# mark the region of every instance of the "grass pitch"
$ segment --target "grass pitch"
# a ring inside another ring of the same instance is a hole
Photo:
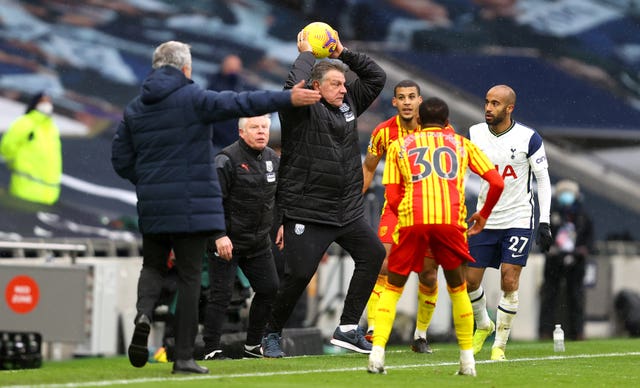
[[[0,371],[0,386],[55,388],[121,386],[144,387],[262,387],[355,387],[413,387],[423,386],[446,387],[469,386],[498,387],[636,387],[640,387],[640,339],[621,338],[566,343],[566,353],[553,353],[553,342],[510,342],[507,348],[507,362],[489,362],[490,343],[476,356],[477,377],[455,376],[458,366],[458,351],[456,343],[431,343],[434,353],[430,355],[412,353],[408,346],[388,347],[386,357],[387,375],[373,375],[366,372],[368,356],[354,353],[274,359],[255,359],[212,361],[200,362],[211,370],[210,375],[171,375],[171,363],[153,363],[139,369],[130,366],[127,357],[87,358],[55,362],[45,362],[41,369]]]

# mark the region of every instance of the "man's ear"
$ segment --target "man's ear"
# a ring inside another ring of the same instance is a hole
[[[315,80],[313,82],[312,80],[311,86],[313,90],[319,90],[319,85],[320,85],[319,81]]]
[[[192,69],[191,65],[184,65],[181,70],[184,75],[188,78],[190,79],[192,75]]]

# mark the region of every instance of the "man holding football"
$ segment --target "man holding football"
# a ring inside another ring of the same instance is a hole
[[[375,232],[364,218],[363,178],[356,119],[370,106],[382,90],[386,80],[386,72],[367,55],[346,49],[335,34],[336,48],[329,56],[329,60],[316,61],[306,32],[301,30],[297,37],[299,54],[292,67],[285,84],[286,90],[303,80],[309,87],[320,92],[322,101],[303,109],[284,109],[279,111],[281,126],[282,150],[277,197],[277,204],[282,213],[283,234],[284,244],[285,275],[275,300],[262,344],[264,357],[283,357],[280,342],[281,331],[301,295],[314,274],[327,248],[335,242],[350,254],[355,264],[339,325],[334,332],[331,343],[360,353],[370,353],[371,347],[358,325],[386,252]],[[349,70],[358,76],[346,78],[345,73]]]

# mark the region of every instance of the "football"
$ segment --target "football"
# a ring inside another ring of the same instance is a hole
[[[311,46],[314,56],[319,59],[325,58],[335,51],[337,44],[337,33],[329,24],[322,22],[313,22],[304,27],[303,31],[307,33],[307,39]]]

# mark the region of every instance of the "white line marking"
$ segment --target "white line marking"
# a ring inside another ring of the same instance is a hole
[[[351,371],[366,371],[366,359],[363,359],[363,365],[359,367],[326,369],[300,370],[292,371],[263,372],[240,374],[214,375],[193,375],[182,377],[177,376],[162,378],[148,378],[121,380],[91,381],[71,383],[13,386],[10,386],[14,388],[66,388],[89,387],[97,387],[119,385],[128,385],[148,383],[158,383],[170,381],[183,381],[206,380],[258,377],[265,377],[283,375],[295,375],[319,373],[335,373]],[[612,353],[560,356],[534,357],[511,359],[499,361],[484,360],[482,361],[476,361],[476,364],[501,363],[509,362],[513,363],[546,360],[577,359],[612,357],[640,356],[640,352],[627,352],[623,353]],[[460,365],[458,361],[454,362],[426,363],[406,365],[393,365],[385,366],[386,370],[449,366],[455,366]]]

